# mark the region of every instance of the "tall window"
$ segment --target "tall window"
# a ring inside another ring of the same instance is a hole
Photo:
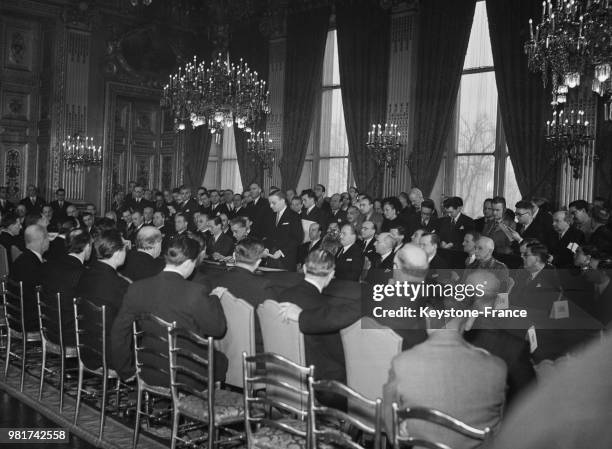
[[[231,128],[224,128],[222,141],[221,145],[216,144],[213,136],[210,152],[209,159],[205,176],[202,185],[208,188],[212,188],[231,189],[235,192],[242,192],[243,188],[238,164],[235,143],[235,136],[233,127]]]
[[[309,188],[318,183],[325,185],[328,195],[338,192],[345,192],[353,183],[350,168],[348,143],[345,124],[340,83],[337,37],[336,29],[328,31],[324,59],[321,93],[311,132],[306,158],[300,179],[298,183],[298,190]]]
[[[477,3],[462,75],[458,99],[454,141],[449,159],[446,190],[464,199],[464,212],[471,217],[482,216],[482,204],[485,198],[498,195],[505,196],[508,205],[512,206],[520,199],[520,195],[513,169],[508,153],[499,112],[498,101],[485,0]]]

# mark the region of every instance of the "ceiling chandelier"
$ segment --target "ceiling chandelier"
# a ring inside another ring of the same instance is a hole
[[[275,150],[272,146],[273,141],[270,138],[270,132],[256,132],[258,133],[251,132],[250,136],[247,140],[248,152],[256,163],[260,165],[265,170],[271,171],[274,165],[275,159]]]
[[[542,18],[540,23],[534,26],[533,18],[529,20],[530,40],[525,45],[529,69],[534,72],[541,72],[545,86],[550,75],[553,98],[553,105],[566,103],[568,89],[580,85],[582,77],[591,69],[593,75],[592,90],[602,96],[609,102],[612,91],[611,69],[612,61],[612,0],[558,0],[553,4],[552,0],[542,1]]]
[[[64,162],[69,169],[81,169],[84,167],[99,166],[102,162],[102,150],[101,146],[95,146],[92,137],[83,136],[76,132],[75,134],[67,137],[62,144],[62,157]]]
[[[566,158],[573,171],[573,177],[577,179],[582,176],[582,169],[584,162],[588,162],[587,158],[591,155],[590,148],[590,144],[593,140],[593,136],[590,127],[589,122],[584,120],[584,111],[580,110],[576,111],[572,110],[569,114],[564,115],[564,109],[553,111],[552,121],[547,121],[545,138],[555,151],[555,159],[559,160]]]
[[[368,131],[368,139],[366,143],[367,148],[372,151],[371,155],[380,169],[385,169],[387,168],[391,170],[391,176],[395,178],[401,145],[399,141],[401,135],[397,130],[397,125],[391,124],[385,124],[384,127],[379,124],[372,124],[372,131]]]
[[[268,99],[269,95],[265,81],[259,79],[256,71],[252,71],[241,58],[238,64],[230,63],[228,52],[225,59],[220,52],[217,58],[209,63],[198,62],[195,55],[193,61],[178,69],[178,73],[171,75],[169,82],[164,88],[161,105],[171,109],[175,117],[175,126],[178,131],[184,129],[189,122],[193,128],[206,125],[219,143],[224,127],[231,127],[236,123],[237,127],[251,133],[255,123],[270,112]]]

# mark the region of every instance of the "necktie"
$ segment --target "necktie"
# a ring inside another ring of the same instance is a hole
[[[278,226],[281,216],[280,212],[277,212],[276,223],[277,227]]]

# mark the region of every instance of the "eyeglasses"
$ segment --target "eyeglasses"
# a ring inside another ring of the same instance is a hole
[[[525,215],[529,214],[529,212],[520,213],[516,212],[515,214],[516,216],[521,217]]]

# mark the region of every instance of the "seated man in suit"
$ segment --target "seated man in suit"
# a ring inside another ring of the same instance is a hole
[[[298,249],[298,264],[303,265],[308,254],[313,251],[320,248],[321,242],[321,227],[319,223],[313,222],[309,227],[309,241],[306,242],[300,245]]]
[[[471,218],[462,213],[463,205],[463,200],[459,197],[454,197],[446,198],[442,204],[447,214],[446,216],[439,219],[437,224],[438,233],[440,236],[442,248],[460,250],[465,232],[469,231],[474,229],[474,222]]]
[[[476,259],[476,241],[480,238],[480,234],[475,231],[468,231],[464,236],[462,245],[464,253],[467,255],[465,262],[465,268],[474,268],[477,262]]]
[[[392,409],[391,404],[396,401],[400,408],[413,407],[433,408],[450,415],[469,425],[482,429],[488,427],[495,431],[500,425],[504,406],[507,370],[503,360],[467,343],[462,336],[464,330],[469,329],[475,318],[465,318],[463,314],[455,314],[461,318],[451,317],[439,326],[428,324],[428,339],[395,357],[392,362],[387,383],[383,386],[384,415],[387,431],[391,432]],[[443,444],[456,449],[476,448],[481,442],[435,424],[419,420],[408,420],[401,424],[399,432]],[[468,312],[472,309],[475,297],[471,296],[459,301],[452,297],[444,297],[444,310]]]
[[[244,215],[236,215],[230,222],[230,228],[235,242],[238,243],[243,240],[250,237],[250,227],[251,223],[249,217]]]
[[[425,252],[428,258],[429,270],[427,278],[427,282],[438,282],[443,283],[448,279],[449,275],[448,271],[449,265],[448,261],[438,254],[438,247],[440,243],[440,238],[437,234],[431,233],[424,233],[419,240],[419,245]]]
[[[407,232],[405,226],[401,224],[396,224],[391,227],[389,231],[390,234],[394,240],[395,244],[393,249],[394,255],[404,245]]]
[[[342,246],[336,254],[335,263],[335,277],[339,280],[343,280],[358,281],[362,272],[364,261],[361,248],[357,243],[357,237],[356,232],[352,225],[347,225],[342,226],[340,234],[340,242]]]
[[[346,211],[341,210],[341,198],[340,194],[336,193],[330,197],[329,208],[330,206],[329,214],[329,218],[328,216],[330,222],[336,222],[339,226],[346,221]]]
[[[119,270],[122,275],[128,278],[133,282],[143,279],[151,277],[161,272],[164,266],[163,260],[159,259],[162,248],[162,236],[160,231],[153,226],[143,226],[138,233],[136,237],[136,248],[127,252],[125,262]]]
[[[325,232],[327,225],[328,218],[326,213],[317,206],[317,199],[313,189],[307,189],[301,192],[301,196],[303,207],[301,214],[301,219],[318,223],[322,231]]]
[[[547,242],[550,234],[549,230],[545,226],[541,221],[534,221],[533,204],[527,201],[520,201],[516,203],[516,216],[518,220],[518,224],[515,230],[510,230],[510,233],[514,242],[513,246],[515,253],[519,253],[519,244],[526,239],[536,239],[541,242]]]
[[[370,221],[364,221],[361,226],[360,232],[362,252],[364,257],[368,259],[371,266],[377,258],[375,245],[376,241],[376,229],[374,223]]]
[[[316,250],[308,255],[303,268],[305,279],[297,285],[281,292],[278,298],[287,300],[302,309],[300,314],[298,309],[289,305],[284,306],[288,319],[296,319],[298,312],[300,329],[305,335],[305,346],[306,364],[315,366],[318,378],[346,382],[346,373],[344,359],[344,353],[339,331],[355,322],[360,317],[360,305],[359,301],[340,300],[323,294],[323,289],[330,283],[334,276],[334,257],[329,253],[323,250]],[[319,399],[334,401],[331,396],[325,396]]]
[[[377,232],[380,231],[383,221],[383,216],[380,214],[374,211],[374,201],[370,196],[364,195],[359,202],[359,212],[361,213],[358,223],[363,223],[367,221],[372,222],[375,227]]]
[[[420,228],[424,229],[427,232],[434,232],[437,228],[437,220],[434,200],[426,199],[421,202],[420,206],[419,213],[412,215],[410,224],[408,222],[408,231],[411,235],[416,230]]]
[[[488,237],[480,237],[477,241],[475,247],[476,264],[469,268],[489,271],[496,276],[500,283],[500,292],[508,292],[509,286],[509,271],[506,265],[493,257],[494,245],[493,240]]]
[[[90,301],[98,306],[106,305],[106,314],[107,336],[109,336],[112,324],[120,309],[125,292],[130,283],[127,279],[117,273],[117,269],[124,264],[126,256],[126,250],[119,231],[113,229],[104,231],[97,234],[94,240],[94,247],[97,258],[90,265],[90,269],[83,273],[76,288],[76,295]],[[93,334],[99,331],[97,326],[93,326],[88,330]],[[107,345],[107,357],[110,362],[110,345]]]
[[[393,261],[394,255],[393,250],[395,242],[389,233],[382,233],[376,236],[375,248],[377,255],[374,263],[372,263],[366,277],[366,282],[373,284],[383,284],[387,283],[387,280],[393,276]]]
[[[76,295],[76,289],[81,277],[86,270],[85,263],[89,260],[92,250],[91,235],[82,229],[75,229],[66,236],[67,253],[50,262],[45,262],[42,267],[41,285],[46,294],[61,293],[62,316],[64,332],[64,344],[75,345],[75,332],[73,299]]]
[[[47,231],[41,225],[29,225],[24,232],[25,245],[25,249],[13,263],[11,268],[10,277],[17,282],[23,282],[23,310],[26,332],[39,330],[38,312],[37,308],[36,287],[41,284],[43,259],[42,254],[46,252],[49,246],[49,240]]]
[[[578,246],[583,245],[585,240],[584,233],[571,225],[572,221],[571,214],[567,211],[558,211],[553,214],[553,221],[552,226],[554,231],[551,235],[548,241],[548,246],[553,257],[553,264],[558,268],[571,268],[573,265],[574,254]]]
[[[515,229],[515,223],[507,218],[506,199],[500,196],[492,198],[492,219],[484,223],[484,228],[481,234],[493,239],[495,246],[495,252],[501,254],[512,254],[512,245],[513,239],[511,231]]]
[[[193,273],[199,253],[199,244],[189,237],[181,237],[171,242],[165,254],[166,265],[163,271],[154,277],[135,282],[128,288],[120,311],[113,325],[111,342],[113,364],[122,379],[130,378],[135,372],[132,339],[132,323],[141,313],[151,313],[166,321],[176,322],[179,327],[192,331],[202,336],[222,337],[226,330],[226,320],[219,299],[215,296],[210,296],[207,288],[199,283],[185,280]],[[169,375],[159,370],[151,372],[146,371],[142,374],[146,381],[155,385],[168,386]],[[227,368],[227,359],[221,353],[215,353],[215,380],[224,380]],[[167,353],[168,346],[161,341],[143,342],[149,344],[163,353]],[[207,356],[198,348],[189,348],[203,357]],[[196,388],[202,389],[202,385],[192,385]]]
[[[486,198],[483,203],[483,216],[474,220],[474,227],[477,232],[482,233],[486,225],[493,220],[493,209],[492,204],[493,198]]]
[[[232,255],[233,249],[233,239],[223,232],[223,224],[221,219],[218,215],[213,218],[209,219],[208,223],[208,227],[211,233],[206,243],[206,253],[209,258],[219,261]]]

